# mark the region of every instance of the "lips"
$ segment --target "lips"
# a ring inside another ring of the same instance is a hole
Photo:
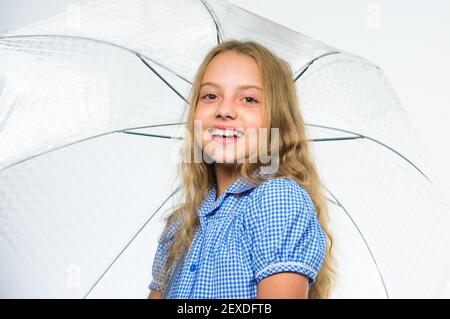
[[[226,129],[226,130],[213,127],[215,128],[210,128],[209,127],[208,132],[211,136],[224,137],[222,138],[235,137],[239,137],[237,138],[243,137],[241,136],[245,134],[241,131],[243,130],[233,129]]]
[[[233,143],[240,139],[244,134],[241,130],[233,129],[229,129],[223,130],[215,127],[213,128],[208,129],[208,133],[210,134],[211,138],[211,140],[222,143],[226,144],[227,143]]]
[[[237,136],[229,137],[223,137],[219,135],[213,135],[211,140],[221,143],[225,144],[234,143],[242,137],[235,137]]]

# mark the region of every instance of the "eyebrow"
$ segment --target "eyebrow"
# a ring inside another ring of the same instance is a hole
[[[242,85],[238,86],[238,89],[244,89],[253,88],[257,89],[261,91],[261,88],[259,86],[255,85]],[[220,88],[220,87],[217,83],[211,82],[204,82],[206,83],[202,83],[200,87],[201,88],[208,85],[215,86],[215,87]]]

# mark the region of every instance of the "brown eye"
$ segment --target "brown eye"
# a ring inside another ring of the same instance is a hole
[[[206,98],[208,100],[210,100],[205,97],[210,97],[211,96],[215,97],[215,95],[210,93],[205,95],[201,98],[204,99]]]
[[[251,103],[257,103],[257,100],[252,97],[249,96],[244,98],[246,101],[246,102]],[[249,98],[250,100],[251,101],[248,100]],[[252,101],[254,102],[251,102]]]

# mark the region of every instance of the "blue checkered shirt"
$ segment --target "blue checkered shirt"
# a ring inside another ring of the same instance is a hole
[[[307,277],[310,288],[323,264],[326,248],[326,239],[325,234],[317,218],[315,209],[307,190],[290,178],[277,178],[269,180],[258,186],[240,177],[225,190],[216,201],[216,185],[210,188],[198,210],[199,225],[196,229],[192,243],[178,274],[173,280],[172,285],[167,294],[166,298],[194,298],[203,299],[222,298],[256,299],[257,283],[267,276],[282,272],[295,272]],[[159,239],[152,270],[153,279],[148,288],[162,292],[160,271],[167,254],[167,250],[180,223],[173,223],[166,226]]]

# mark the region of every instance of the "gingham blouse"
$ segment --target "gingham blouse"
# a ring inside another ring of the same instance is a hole
[[[172,285],[167,294],[167,298],[197,298],[201,299],[224,298],[255,299],[257,285],[264,277],[281,272],[294,272],[307,276],[310,288],[323,263],[326,247],[326,239],[325,234],[317,218],[315,209],[308,193],[303,187],[290,178],[277,178],[269,180],[258,186],[240,177],[227,188],[216,201],[216,185],[210,188],[199,208],[198,213],[200,224],[196,229],[192,244],[177,275],[173,280]],[[150,289],[162,291],[160,270],[167,255],[167,250],[179,225],[175,223],[166,226],[159,240],[152,270],[153,279],[149,285]]]

